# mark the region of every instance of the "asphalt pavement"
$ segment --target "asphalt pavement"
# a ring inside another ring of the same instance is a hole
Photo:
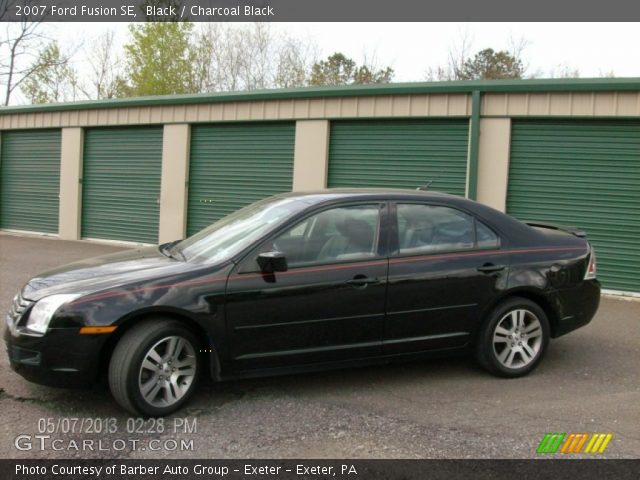
[[[112,400],[105,383],[86,390],[53,389],[29,383],[11,371],[4,347],[0,355],[0,458],[452,458],[531,458],[546,432],[612,432],[613,437],[602,458],[640,458],[640,302],[604,297],[596,318],[588,326],[552,342],[541,367],[525,378],[509,380],[494,378],[465,358],[424,361],[415,363],[202,385],[190,404],[176,415],[154,423],[129,418]],[[79,259],[114,252],[125,247],[0,233],[0,311],[7,311],[13,296],[27,280],[41,271]]]

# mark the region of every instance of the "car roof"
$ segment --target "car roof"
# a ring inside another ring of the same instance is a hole
[[[317,204],[327,201],[345,199],[356,199],[362,197],[370,198],[399,199],[417,199],[422,200],[450,198],[450,199],[463,198],[441,192],[393,188],[331,188],[327,189],[301,192],[291,192],[278,195],[280,197],[294,198],[301,201],[311,204]]]

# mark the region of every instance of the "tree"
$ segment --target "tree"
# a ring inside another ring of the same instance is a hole
[[[395,71],[392,68],[388,67],[378,70],[373,70],[365,65],[357,68],[354,74],[353,83],[358,84],[366,84],[387,83],[391,82]]]
[[[21,85],[21,89],[27,98],[33,103],[47,103],[76,100],[78,95],[78,87],[77,74],[69,65],[69,56],[62,53],[57,42],[52,42],[42,49],[31,68],[32,74],[27,77]]]
[[[315,63],[312,67],[309,83],[310,85],[327,86],[347,85],[352,84],[387,83],[392,80],[394,73],[393,69],[389,67],[379,69],[374,66],[370,66],[366,65],[358,66],[354,60],[347,57],[341,53],[335,53],[326,59]]]
[[[483,80],[506,79],[522,79],[524,72],[523,62],[506,51],[495,51],[490,47],[479,52],[472,58],[465,61],[461,70],[459,79],[464,80]]]
[[[324,60],[322,60],[314,64],[311,71],[310,82],[311,85],[325,85],[329,86],[344,85],[351,83],[356,69],[356,63],[352,59],[348,58],[342,53],[335,53]]]
[[[310,61],[311,55],[311,47],[298,39],[292,38],[284,38],[277,55],[275,74],[273,83],[275,87],[282,88],[288,88],[301,87],[306,85],[308,81],[308,72],[314,62]]]
[[[244,32],[243,38],[244,42],[244,60],[241,65],[241,75],[245,90],[266,89],[271,85],[274,74],[274,48],[277,41],[269,23],[256,22]]]
[[[124,93],[129,96],[175,94],[192,93],[198,91],[195,68],[196,64],[196,57],[195,52],[190,43],[193,27],[192,23],[184,22],[153,22],[155,23],[135,24],[130,26],[131,42],[125,46],[127,82]]]
[[[473,41],[468,29],[460,30],[458,40],[449,47],[447,57],[447,64],[434,67],[430,67],[427,71],[426,76],[427,80],[434,81],[434,80],[443,81],[460,80],[463,67],[465,62],[469,57],[469,53],[472,47]]]
[[[548,75],[549,78],[580,78],[580,73],[578,69],[567,64],[563,63],[550,68]]]
[[[471,56],[473,41],[468,30],[460,32],[458,40],[449,46],[447,64],[429,68],[426,73],[426,78],[431,81],[435,80],[442,81],[480,79],[510,79],[523,78],[529,67],[524,60],[524,52],[529,43],[525,38],[508,38],[508,49],[497,51],[489,47]]]
[[[246,68],[245,41],[242,29],[222,23],[210,23],[204,25],[196,40],[196,76],[199,86],[199,90],[204,92],[219,91],[233,91],[242,89],[242,72]]]
[[[196,55],[195,70],[199,91],[222,91],[247,90],[277,87],[287,87],[302,86],[306,84],[315,45],[313,42],[291,37],[272,29],[269,23],[257,23],[246,25],[237,25],[216,23],[204,24],[196,35],[194,45]]]
[[[119,72],[121,60],[115,48],[115,34],[113,30],[107,30],[93,41],[90,46],[90,53],[87,59],[90,70],[88,81],[89,86],[83,86],[83,92],[88,98],[95,99],[106,99],[115,98],[123,88],[124,80]]]
[[[4,106],[8,105],[15,90],[38,69],[42,66],[34,61],[43,42],[43,38],[40,32],[41,21],[34,21],[29,17],[24,17],[23,21],[3,24],[4,33],[0,41],[0,76],[2,87],[4,91],[2,102]],[[14,6],[15,2],[5,2],[0,6],[2,14]],[[36,2],[32,0],[23,0],[24,4],[28,6]]]

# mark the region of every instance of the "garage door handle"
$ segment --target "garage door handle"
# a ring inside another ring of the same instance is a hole
[[[345,281],[347,284],[358,288],[363,288],[370,284],[377,284],[381,281],[377,278],[367,277],[363,275],[356,275],[353,279]]]
[[[491,273],[501,271],[505,269],[507,267],[504,265],[496,265],[489,263],[484,264],[484,265],[477,267],[477,271],[484,273]]]

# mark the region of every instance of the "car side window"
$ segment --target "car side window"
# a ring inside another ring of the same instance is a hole
[[[307,218],[286,231],[262,247],[260,251],[276,250],[284,253],[289,267],[297,267],[316,264],[360,260],[375,257],[377,252],[379,225],[380,209],[378,204],[334,208],[326,210]]]
[[[415,204],[397,204],[397,211],[399,242],[399,248],[400,254],[422,254],[442,251],[461,250],[469,250],[475,248],[476,242],[475,222],[472,216],[453,208],[433,205]]]
[[[405,204],[398,204],[398,226],[400,253],[405,254],[417,253],[418,254],[451,250],[465,250],[474,248],[475,240],[473,217],[452,208],[433,205]]]
[[[500,243],[499,238],[494,232],[485,225],[476,219],[476,237],[477,247],[483,249],[499,248]]]

